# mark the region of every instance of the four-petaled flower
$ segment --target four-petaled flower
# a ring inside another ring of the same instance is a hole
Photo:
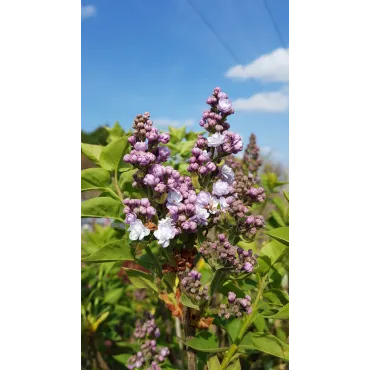
[[[145,236],[149,235],[150,231],[149,229],[144,226],[141,220],[137,219],[135,222],[131,223],[129,228],[128,231],[130,231],[130,232],[129,236],[130,240],[142,240]]]
[[[163,248],[167,248],[169,246],[170,240],[174,238],[176,234],[175,229],[172,224],[172,222],[171,218],[167,217],[167,218],[160,220],[159,219],[158,228],[154,233],[154,236],[158,239],[158,243],[162,245]]]
[[[178,206],[181,202],[183,200],[183,196],[182,195],[179,191],[173,189],[171,190],[170,190],[167,196],[167,202],[166,204],[167,208],[173,206]]]
[[[208,140],[208,146],[210,147],[214,147],[216,148],[220,146],[220,145],[224,143],[225,139],[225,135],[221,134],[217,132],[217,133],[214,134],[208,137],[207,142]]]

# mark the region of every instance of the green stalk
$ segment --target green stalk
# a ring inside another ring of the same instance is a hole
[[[122,203],[123,199],[123,196],[120,189],[118,185],[118,175],[117,177],[118,173],[116,169],[114,172],[114,175],[113,182],[118,195]]]
[[[238,347],[246,332],[253,320],[255,316],[259,302],[262,296],[265,285],[265,281],[267,276],[264,276],[259,283],[259,289],[254,303],[252,306],[252,314],[245,317],[243,325],[234,343],[230,348],[223,360],[221,366],[221,370],[225,370],[234,354],[236,353],[239,347]]]

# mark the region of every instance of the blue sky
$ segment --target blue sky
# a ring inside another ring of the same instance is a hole
[[[82,71],[82,129],[89,131],[103,124],[112,124],[117,120],[125,128],[129,128],[136,114],[149,111],[153,120],[161,129],[165,129],[168,122],[180,126],[185,124],[197,131],[201,129],[198,123],[203,111],[207,108],[205,101],[217,85],[228,94],[237,112],[230,118],[231,130],[240,133],[246,142],[251,131],[256,134],[259,145],[267,151],[271,148],[275,156],[284,163],[288,164],[289,120],[288,104],[289,94],[289,0],[266,0],[285,43],[280,40],[262,0],[191,0],[237,57],[236,61],[197,14],[187,0],[87,0],[82,6]]]

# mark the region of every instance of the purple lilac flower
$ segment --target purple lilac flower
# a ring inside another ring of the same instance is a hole
[[[252,314],[251,299],[249,295],[245,296],[245,298],[236,298],[236,295],[232,292],[228,292],[228,300],[227,304],[221,304],[219,310],[218,316],[223,318],[228,319],[232,316],[239,318],[245,313],[248,315]]]
[[[181,284],[183,288],[189,297],[197,302],[207,300],[211,299],[210,298],[208,294],[208,286],[203,286],[200,281],[202,274],[194,270],[193,270],[189,272],[188,276],[184,277],[181,281]]]
[[[124,212],[126,216],[125,222],[128,224],[132,224],[136,222],[138,217],[146,223],[154,216],[156,215],[156,211],[151,205],[150,201],[146,198],[138,199],[133,199],[127,198],[123,200],[124,208]]]
[[[207,99],[206,103],[212,107],[203,113],[202,118],[199,123],[205,129],[211,133],[218,132],[222,133],[222,132],[230,127],[229,123],[226,120],[227,116],[234,113],[231,102],[228,100],[228,96],[218,87],[216,87],[213,92],[213,95]]]

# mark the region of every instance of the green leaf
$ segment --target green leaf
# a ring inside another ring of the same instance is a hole
[[[109,142],[114,141],[120,138],[125,134],[124,131],[120,125],[119,122],[115,122],[114,126],[112,128],[106,127],[104,128],[109,132],[109,136],[108,140],[111,141]]]
[[[277,289],[271,289],[269,290],[268,290],[263,293],[263,297],[265,298],[274,304],[277,305],[283,306],[289,303],[289,297],[287,293],[281,290]]]
[[[199,351],[204,352],[214,353],[223,352],[227,351],[230,348],[228,347],[219,348],[218,342],[218,338],[213,334],[209,332],[201,332],[196,335],[196,336],[185,342],[187,346]]]
[[[200,309],[200,307],[192,302],[190,298],[184,294],[181,294],[180,298],[180,302],[185,306],[188,307],[193,308],[199,311]]]
[[[119,261],[134,260],[134,258],[130,245],[123,239],[114,241],[104,245],[94,253],[89,256],[82,261],[86,262],[108,262]]]
[[[241,240],[241,241],[238,242],[237,245],[245,250],[249,250],[250,248],[255,254],[257,251],[257,246],[255,241],[251,242],[249,242]]]
[[[81,149],[84,155],[92,161],[97,164],[99,164],[99,161],[102,150],[104,147],[100,145],[95,145],[91,144],[81,143]]]
[[[234,343],[239,334],[240,331],[244,321],[239,318],[232,318],[234,319],[229,319],[226,324],[226,331],[228,334],[231,340],[231,343]]]
[[[183,175],[189,176],[189,171],[188,173],[187,169],[189,165],[186,161],[185,163],[180,163],[178,169],[178,170],[182,176]]]
[[[289,192],[287,192],[283,191],[284,196],[289,203]]]
[[[125,270],[132,284],[136,287],[140,289],[151,289],[155,291],[156,292],[158,292],[157,286],[155,284],[153,275],[148,274],[138,270],[131,269],[125,268]]]
[[[266,318],[271,319],[289,319],[289,303],[287,304],[281,308],[281,310],[275,314],[270,316],[265,316]]]
[[[282,227],[280,228],[274,229],[267,232],[265,233],[274,239],[287,246],[289,246],[289,227]]]
[[[196,132],[191,132],[193,131],[186,133],[185,137],[187,141],[188,140],[195,140],[199,137],[198,136],[205,133],[204,131]]]
[[[128,360],[132,355],[133,354],[122,353],[124,354],[114,355],[113,358],[121,364],[126,365]]]
[[[171,137],[171,141],[176,143],[176,142],[180,141],[185,137],[186,127],[187,126],[185,126],[178,128],[173,127],[169,126],[170,135]]]
[[[168,273],[164,273],[163,276],[163,280],[167,283],[170,288],[171,286],[172,291],[175,292],[178,284],[179,280],[177,276],[174,272],[170,272]],[[158,258],[155,255],[154,252],[150,258],[152,259],[156,259],[158,262]],[[150,252],[152,252],[152,250],[153,249],[149,248]],[[149,254],[148,254],[149,256],[151,255]]]
[[[124,186],[127,182],[128,183],[132,184],[133,180],[133,176],[137,171],[137,169],[132,169],[133,168],[126,170],[127,171],[121,173],[119,179],[118,183],[120,187],[120,188],[124,188]]]
[[[239,298],[244,298],[245,294],[244,291],[237,287],[235,283],[231,281],[227,281],[220,285],[219,285],[217,289],[218,291],[219,292],[225,296],[228,296],[229,291],[230,292],[234,292],[237,296]]]
[[[216,271],[210,285],[210,290],[209,295],[212,297],[217,290],[220,285],[224,282],[228,270],[224,268],[223,268],[216,270]]]
[[[272,202],[275,204],[281,215],[283,215],[285,211],[286,206],[282,198],[281,198],[277,196],[272,199]]]
[[[122,159],[125,150],[128,144],[127,137],[123,137],[114,141],[113,141],[102,149],[100,157],[100,165],[105,169],[110,171],[114,170],[118,170],[118,166]]]
[[[255,333],[249,332],[243,339],[240,344],[239,349],[242,350],[257,350],[283,359],[289,362],[289,345],[283,342],[279,339],[271,334],[263,333]]]
[[[113,304],[117,303],[122,296],[124,291],[124,288],[116,288],[118,289],[108,290],[106,293],[104,298],[104,302],[109,304]]]
[[[92,330],[95,332],[101,323],[106,320],[110,313],[111,312],[104,312],[104,313],[100,315],[100,316],[92,325]]]
[[[258,332],[264,332],[267,327],[266,328],[266,323],[264,317],[261,315],[257,315],[253,322],[253,323],[256,328]]]
[[[287,246],[275,240],[273,240],[267,244],[262,248],[260,252],[260,256],[257,261],[259,266],[256,271],[264,273],[268,271],[271,266],[272,266],[280,260],[288,250]]]
[[[222,370],[221,367],[221,365],[216,354],[216,356],[211,357],[207,362],[207,364],[208,370]]]
[[[239,359],[238,359],[235,361],[230,365],[225,369],[227,370],[241,370],[241,367]]]
[[[271,217],[276,221],[277,225],[282,227],[286,226],[286,224],[282,216],[276,211],[271,211]]]
[[[96,189],[106,189],[110,184],[110,180],[111,180],[109,172],[104,169],[100,168],[89,168],[81,171],[81,191],[91,190]]]
[[[181,143],[181,147],[179,149],[181,157],[182,156],[189,156],[192,149],[193,148],[196,141],[197,140],[192,140],[194,141],[186,141]]]
[[[122,212],[122,205],[120,201],[113,199],[109,197],[98,197],[96,198],[92,198],[82,202],[81,207],[81,217],[105,217],[120,220],[120,216]]]

